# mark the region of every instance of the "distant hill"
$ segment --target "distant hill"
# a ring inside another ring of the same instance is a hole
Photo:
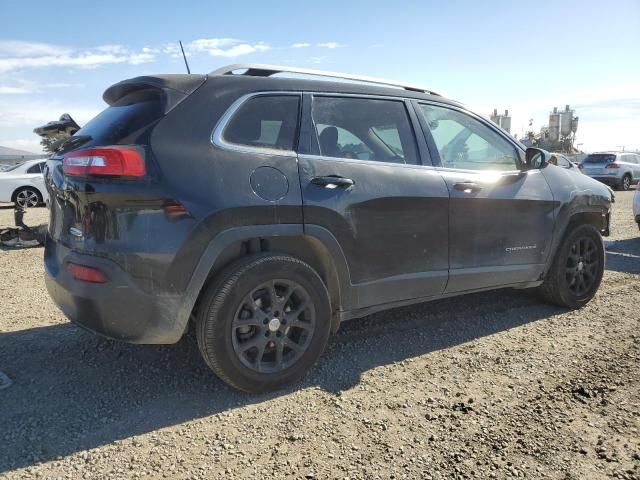
[[[39,155],[41,154],[11,148],[7,147],[0,146],[0,156],[30,156]]]

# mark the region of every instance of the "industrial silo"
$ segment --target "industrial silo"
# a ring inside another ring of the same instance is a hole
[[[490,120],[497,125],[500,125],[501,120],[501,116],[497,114],[497,109],[494,109],[494,110],[490,116]]]
[[[557,107],[554,107],[553,113],[550,113],[549,120],[549,139],[551,143],[555,143],[559,142],[560,136],[560,113],[557,112]]]
[[[566,104],[565,111],[560,114],[561,118],[561,125],[560,132],[563,137],[567,137],[571,134],[572,130],[573,110],[571,110],[569,105]]]
[[[579,117],[576,116],[575,118],[574,116],[571,122],[571,131],[575,134],[577,131],[578,127]]]
[[[505,113],[504,115],[501,119],[500,125],[503,129],[509,133],[510,133],[511,125],[511,118],[509,115],[509,111],[505,109]]]

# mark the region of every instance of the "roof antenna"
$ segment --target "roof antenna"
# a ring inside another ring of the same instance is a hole
[[[179,42],[183,57],[188,74],[190,74],[190,69],[187,60],[184,50],[181,40],[179,40]]]

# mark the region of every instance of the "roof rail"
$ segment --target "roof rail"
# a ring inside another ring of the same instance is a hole
[[[259,76],[266,77],[281,73],[291,73],[315,76],[335,78],[354,81],[402,88],[406,90],[419,92],[439,96],[443,95],[430,89],[411,84],[373,77],[361,76],[350,74],[302,68],[272,65],[262,64],[232,64],[215,70],[209,73],[209,75],[231,75],[240,70],[246,70],[240,75],[251,76]]]

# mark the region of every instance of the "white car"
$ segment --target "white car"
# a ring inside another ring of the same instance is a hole
[[[22,207],[34,207],[46,201],[48,197],[43,178],[42,169],[47,160],[42,159],[24,162],[0,172],[0,202],[13,202]]]

